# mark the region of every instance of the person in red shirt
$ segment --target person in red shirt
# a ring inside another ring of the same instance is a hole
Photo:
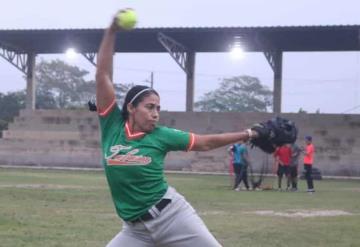
[[[292,154],[291,147],[287,144],[284,145],[280,147],[278,147],[274,153],[275,163],[277,166],[278,186],[278,190],[282,191],[282,178],[284,174],[287,178],[287,188],[288,190],[290,185],[289,174],[289,167],[291,159]]]
[[[307,192],[312,193],[316,192],[315,191],[313,183],[312,172],[312,167],[314,159],[314,154],[315,150],[314,146],[312,142],[312,137],[310,136],[306,136],[305,139],[306,147],[305,145],[304,154],[304,163],[305,177],[307,182],[307,186],[308,188]]]

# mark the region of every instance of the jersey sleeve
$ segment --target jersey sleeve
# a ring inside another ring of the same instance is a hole
[[[159,130],[158,137],[161,142],[163,147],[165,151],[190,151],[192,148],[194,144],[195,140],[195,135],[192,133],[187,132],[176,129],[164,127],[161,127]]]
[[[115,101],[105,110],[107,111],[99,112],[99,125],[101,133],[102,139],[108,135],[110,135],[112,131],[121,126],[124,121],[123,120],[122,116],[121,111]]]

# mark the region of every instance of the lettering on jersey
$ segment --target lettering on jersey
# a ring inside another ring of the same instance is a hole
[[[105,156],[108,165],[115,165],[113,166],[122,165],[146,165],[150,164],[152,160],[151,157],[144,156],[140,155],[136,155],[139,151],[139,149],[135,149],[131,150],[132,146],[114,145],[116,146],[111,146],[110,149],[111,154],[109,156]],[[118,153],[122,150],[129,150],[127,153],[123,154]]]

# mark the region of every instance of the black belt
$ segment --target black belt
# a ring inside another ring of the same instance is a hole
[[[132,223],[135,223],[143,221],[147,221],[153,219],[155,219],[154,218],[151,213],[147,212],[142,215],[134,220],[129,221]],[[158,202],[155,206],[160,213],[171,201],[171,199],[165,198],[164,198]]]

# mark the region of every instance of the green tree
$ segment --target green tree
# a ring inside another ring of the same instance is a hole
[[[95,91],[96,85],[94,80],[87,81],[84,77],[90,73],[75,66],[71,66],[59,60],[55,60],[50,62],[42,61],[37,65],[35,72],[35,79],[37,83],[36,94],[36,108],[39,109],[76,108],[86,106],[88,101],[95,98]],[[0,93],[0,136],[2,130],[7,129],[8,123],[13,120],[13,118],[19,114],[19,110],[25,108],[26,91],[24,89],[23,91],[13,92],[6,94]],[[134,85],[133,83],[127,84],[121,83],[123,84],[114,84],[116,97],[120,106],[124,100],[126,92]]]
[[[76,66],[69,65],[60,60],[55,60],[48,62],[43,60],[36,66],[36,75],[35,79],[37,84],[36,95],[36,109],[75,108],[84,107],[89,100],[95,99],[96,84],[94,80],[86,80],[85,77],[89,75],[89,72],[81,69]],[[124,83],[120,84],[114,84],[115,93],[120,106],[124,99],[126,92],[135,84],[131,83],[129,84]]]
[[[8,123],[13,120],[13,118],[19,114],[20,109],[26,108],[25,107],[25,91],[20,91],[16,92],[11,92],[6,94],[0,93],[0,134],[2,130],[7,129]]]
[[[71,108],[84,106],[90,98],[95,96],[95,81],[88,81],[84,78],[90,73],[88,71],[80,69],[79,67],[69,65],[59,59],[48,62],[42,60],[36,67],[35,80],[37,84],[37,88],[36,92],[37,98],[37,108],[49,109],[58,108]]]
[[[300,107],[298,111],[298,113],[307,113],[307,111],[303,110],[304,109]]]
[[[57,107],[55,99],[50,91],[40,90],[42,89],[37,89],[36,94],[36,109],[56,109]]]
[[[202,96],[199,101],[195,103],[195,110],[210,112],[224,112],[228,111],[237,112],[266,112],[272,105],[272,98],[273,96],[272,91],[265,86],[261,84],[258,78],[249,76],[236,76],[238,77],[224,78],[221,83],[219,88],[213,91],[207,93]]]

